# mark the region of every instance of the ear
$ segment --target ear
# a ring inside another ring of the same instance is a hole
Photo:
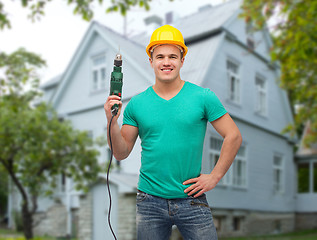
[[[183,57],[181,60],[181,68],[183,66],[185,58]]]
[[[149,61],[152,68],[153,68],[153,59],[151,58],[149,58]]]

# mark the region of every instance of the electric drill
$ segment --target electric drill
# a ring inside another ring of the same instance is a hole
[[[116,95],[122,98],[123,73],[122,72],[122,58],[121,54],[117,53],[115,58],[114,61],[114,66],[113,70],[111,74],[110,89],[110,95]],[[112,106],[111,111],[113,116],[117,115],[119,108],[118,104],[116,104]]]

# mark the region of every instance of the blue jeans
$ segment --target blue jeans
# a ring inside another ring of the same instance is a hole
[[[136,221],[137,223],[137,240],[168,240],[171,234],[172,226],[176,225],[185,240],[217,240],[217,235],[215,227],[213,223],[212,215],[205,194],[197,198],[192,197],[173,199],[166,199],[158,197],[142,192],[138,191],[136,203],[137,209]]]

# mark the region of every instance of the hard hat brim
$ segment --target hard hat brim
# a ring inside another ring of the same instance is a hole
[[[184,58],[188,51],[188,49],[185,44],[181,43],[183,42],[168,40],[163,40],[159,41],[154,41],[149,44],[146,49],[146,51],[149,57],[151,58],[151,48],[152,50],[153,46],[158,45],[168,44],[180,46],[183,50],[183,56]]]

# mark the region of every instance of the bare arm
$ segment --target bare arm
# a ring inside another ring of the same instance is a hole
[[[189,187],[185,189],[185,193],[188,193],[189,196],[197,192],[199,192],[193,197],[197,197],[206,192],[214,188],[228,170],[232,163],[239,149],[242,142],[242,137],[240,132],[238,128],[228,113],[211,123],[218,133],[224,138],[219,159],[216,165],[210,174],[202,174],[197,178],[189,179],[182,184],[186,185],[188,184],[195,183]]]
[[[138,128],[133,126],[127,125],[123,125],[121,129],[118,124],[117,120],[121,112],[122,104],[118,96],[113,95],[109,96],[104,106],[105,111],[108,122],[107,127],[107,141],[110,148],[109,135],[109,126],[112,115],[111,114],[111,107],[115,104],[119,104],[119,110],[117,115],[113,119],[111,125],[111,136],[113,155],[118,161],[127,158],[132,150],[138,135]]]

